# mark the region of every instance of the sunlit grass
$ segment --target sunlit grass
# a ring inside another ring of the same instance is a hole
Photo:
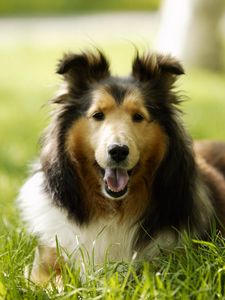
[[[52,96],[60,80],[54,73],[57,59],[61,57],[63,52],[67,50],[78,50],[83,48],[83,42],[74,40],[51,46],[41,47],[31,44],[21,44],[14,47],[1,47],[0,63],[1,67],[0,78],[0,205],[1,214],[0,219],[0,300],[7,295],[7,299],[217,299],[224,298],[225,271],[224,262],[225,256],[223,239],[213,234],[212,246],[202,243],[196,249],[188,239],[182,251],[178,250],[168,256],[163,255],[155,262],[151,264],[146,264],[137,272],[134,267],[123,264],[111,264],[105,265],[102,271],[92,270],[85,281],[81,283],[78,271],[67,267],[63,269],[65,289],[59,297],[55,288],[51,290],[34,287],[26,283],[23,276],[24,266],[31,262],[34,250],[35,240],[31,238],[24,232],[14,203],[19,187],[25,179],[27,172],[27,164],[33,160],[39,153],[38,140],[43,129],[48,122],[48,108],[44,106]],[[202,138],[225,139],[225,84],[225,75],[201,70],[188,70],[186,75],[179,80],[178,85],[184,94],[190,98],[183,105],[185,123],[193,138]],[[136,51],[129,43],[125,44],[105,43],[101,48],[110,55],[113,65],[112,71],[116,74],[125,74],[130,72],[132,57]]]
[[[121,11],[154,10],[159,7],[159,0],[153,0],[149,1],[145,0],[136,0],[132,1],[126,0],[118,0],[110,1],[94,0],[96,1],[88,0],[84,1],[80,0],[72,1],[48,0],[50,1],[38,0],[29,1],[27,0],[20,0],[22,1],[11,0],[10,2],[4,1],[0,4],[0,15],[16,15],[16,16],[20,15],[24,16],[29,15],[56,15],[76,13],[82,13],[101,11]]]
[[[225,240],[218,235],[212,234],[213,239],[209,242],[199,241],[191,241],[188,236],[184,237],[184,247],[174,249],[171,253],[163,254],[155,260],[150,263],[146,262],[138,265],[134,263],[128,264],[123,262],[113,263],[107,263],[101,266],[94,267],[89,264],[85,264],[86,271],[85,274],[80,273],[80,269],[75,266],[62,265],[63,290],[58,290],[54,284],[54,277],[52,277],[52,284],[45,287],[40,287],[33,285],[33,283],[25,280],[23,274],[25,265],[31,264],[35,243],[34,239],[30,238],[21,230],[16,230],[8,225],[4,229],[6,235],[0,237],[0,248],[1,252],[0,259],[1,266],[0,289],[0,300],[2,295],[7,295],[7,299],[101,299],[128,299],[126,300],[147,299],[224,299],[225,287],[225,268],[224,264],[225,254]]]

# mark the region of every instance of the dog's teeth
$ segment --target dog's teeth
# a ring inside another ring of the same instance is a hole
[[[108,189],[113,192],[117,192],[114,190],[108,186],[107,187]]]
[[[114,192],[121,192],[119,191],[113,190],[112,188],[108,186],[106,181],[105,180],[105,185],[108,190]]]

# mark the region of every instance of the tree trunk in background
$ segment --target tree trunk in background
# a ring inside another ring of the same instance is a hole
[[[219,25],[225,4],[225,0],[164,0],[162,3],[162,7],[161,11],[162,15],[160,31],[156,46],[157,51],[171,53],[179,58],[187,64],[192,66],[209,68],[210,69],[221,70],[223,67],[223,50],[222,39]]]

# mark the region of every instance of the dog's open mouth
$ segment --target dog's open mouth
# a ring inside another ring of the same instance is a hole
[[[128,185],[131,172],[125,169],[119,168],[108,168],[104,169],[101,169],[104,179],[103,177],[104,183],[104,189],[106,194],[113,198],[120,198],[124,196],[127,193],[128,189]]]
[[[104,177],[105,189],[108,194],[112,197],[117,198],[122,197],[127,191],[129,179],[128,171],[124,169],[120,168],[113,168],[115,169],[110,168],[106,168],[105,171]]]

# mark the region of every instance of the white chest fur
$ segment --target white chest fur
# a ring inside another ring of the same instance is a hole
[[[22,213],[23,218],[27,224],[29,232],[34,234],[39,237],[40,243],[46,246],[55,247],[57,238],[59,245],[70,255],[72,254],[77,258],[82,251],[90,256],[94,255],[95,263],[102,263],[106,258],[110,260],[130,260],[133,254],[132,251],[132,243],[134,234],[136,230],[136,226],[131,226],[131,224],[118,222],[117,217],[113,217],[106,219],[102,219],[92,222],[86,226],[79,226],[74,222],[68,219],[67,214],[64,210],[55,206],[42,190],[43,180],[43,176],[42,172],[38,172],[29,179],[24,185],[21,190],[18,202]]]

